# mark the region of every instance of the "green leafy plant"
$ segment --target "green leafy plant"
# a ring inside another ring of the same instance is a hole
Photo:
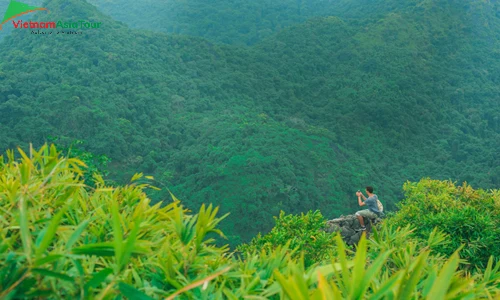
[[[453,182],[423,179],[416,183],[407,182],[404,186],[405,198],[398,205],[399,211],[386,221],[396,227],[410,225],[414,230],[415,236],[425,239],[429,238],[433,233],[434,228],[438,228],[442,232],[447,234],[448,243],[436,245],[433,249],[443,254],[450,255],[458,248],[463,246],[462,255],[472,266],[486,267],[491,254],[500,258],[499,238],[500,234],[500,204],[498,191],[486,191],[481,189],[475,190],[465,182],[462,186],[457,186]]]
[[[238,248],[239,251],[247,253],[257,252],[261,249],[273,249],[277,247],[286,245],[292,249],[297,250],[294,258],[303,255],[306,266],[309,266],[315,263],[330,259],[335,252],[334,241],[334,235],[324,232],[326,221],[320,211],[309,211],[308,213],[299,215],[287,215],[281,210],[279,217],[274,217],[276,224],[274,228],[268,233],[263,236],[260,234],[247,244],[240,245]]]
[[[87,298],[106,299],[118,293],[155,294],[153,285],[143,285],[155,275],[154,266],[169,267],[163,263],[167,254],[171,254],[170,260],[176,257],[173,269],[165,271],[175,274],[176,281],[163,281],[166,295],[172,286],[175,292],[180,285],[188,285],[197,279],[210,276],[221,269],[225,270],[231,263],[224,255],[225,248],[217,248],[204,238],[210,232],[221,233],[215,228],[221,219],[215,217],[218,209],[202,206],[199,214],[193,216],[185,215],[185,211],[176,200],[162,208],[159,204],[152,206],[143,191],[149,184],[137,183],[142,174],[135,175],[130,185],[116,188],[107,186],[98,181],[95,188],[89,188],[84,183],[83,162],[77,159],[60,157],[55,147],[44,146],[38,152],[31,148],[28,154],[19,149],[21,160],[16,160],[12,151],[7,152],[7,161],[1,163],[0,196],[2,213],[0,228],[0,299],[31,297],[41,294],[55,298]]]
[[[446,245],[447,236],[434,229],[426,241],[418,237],[414,228],[397,228],[384,223],[367,241],[363,235],[355,251],[348,249],[339,235],[329,235],[320,230],[324,220],[317,211],[297,216],[281,214],[277,220],[277,228],[270,234],[256,239],[255,244],[241,246],[246,250],[243,256],[234,255],[227,246],[217,246],[211,235],[225,236],[218,228],[225,216],[217,217],[218,208],[204,204],[195,215],[188,211],[172,193],[168,203],[152,205],[144,190],[153,187],[144,180],[152,177],[135,174],[127,186],[110,187],[98,176],[94,187],[84,185],[84,163],[78,159],[62,157],[54,146],[44,146],[37,150],[30,148],[27,153],[19,149],[19,158],[11,151],[0,158],[0,285],[0,299],[46,298],[51,299],[112,299],[119,298],[142,299],[325,299],[338,298],[361,299],[449,299],[494,298],[500,296],[500,265],[491,257],[484,269],[478,268],[474,274],[458,270],[458,265],[468,263],[459,257],[461,248],[447,257],[432,250]],[[318,244],[311,244],[311,233],[315,233]]]
[[[347,257],[345,245],[340,236],[336,236],[336,245],[338,249],[338,256],[333,259],[330,268],[330,272],[321,272],[317,270],[313,280],[302,270],[293,264],[285,275],[277,271],[278,284],[282,287],[281,298],[286,299],[428,299],[467,299],[500,296],[500,292],[498,288],[499,264],[493,270],[491,261],[485,274],[478,277],[483,278],[476,284],[473,278],[465,275],[457,269],[460,262],[458,251],[449,258],[433,258],[430,249],[423,249],[410,255],[412,259],[400,267],[388,268],[387,264],[390,259],[398,255],[398,249],[394,248],[379,251],[375,253],[371,252],[374,245],[363,234],[353,258]],[[398,233],[391,229],[385,232]],[[373,260],[368,258],[374,256]]]

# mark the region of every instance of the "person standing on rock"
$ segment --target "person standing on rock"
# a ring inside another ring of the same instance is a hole
[[[358,190],[356,194],[358,198],[358,202],[359,206],[366,206],[368,209],[361,210],[356,212],[355,215],[359,221],[361,228],[361,232],[366,230],[363,217],[370,219],[376,219],[381,213],[377,204],[378,196],[375,194],[373,194],[373,187],[367,185],[366,190],[368,197],[365,197],[362,192]],[[361,200],[362,197],[364,201]]]

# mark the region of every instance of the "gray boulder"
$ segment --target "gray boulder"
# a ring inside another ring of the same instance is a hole
[[[359,221],[355,215],[346,215],[326,222],[325,232],[332,233],[340,232],[343,239],[348,245],[355,245],[359,242],[362,232],[360,231],[361,225],[360,227]],[[382,221],[380,218],[369,220],[371,219],[363,218],[366,226],[366,232],[367,236],[371,232],[372,226]]]

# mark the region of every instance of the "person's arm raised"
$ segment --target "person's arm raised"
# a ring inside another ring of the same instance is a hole
[[[361,199],[362,194],[360,195],[359,193],[358,196],[358,202],[359,206],[364,206],[365,204],[365,203],[361,201]]]

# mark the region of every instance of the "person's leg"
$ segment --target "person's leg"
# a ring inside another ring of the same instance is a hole
[[[373,219],[375,219],[377,217],[375,213],[374,213],[368,209],[364,209],[366,210],[362,210],[355,213],[355,215],[359,221],[359,222],[361,226],[361,230],[365,230],[366,229],[363,217],[365,217],[370,220]]]
[[[361,226],[362,227],[364,228],[365,226],[363,216],[362,216],[357,212],[355,215],[359,221],[359,222]]]
[[[363,216],[364,210],[360,211],[359,211],[355,213],[355,215],[357,218],[360,224],[362,229],[366,227],[365,226]]]

